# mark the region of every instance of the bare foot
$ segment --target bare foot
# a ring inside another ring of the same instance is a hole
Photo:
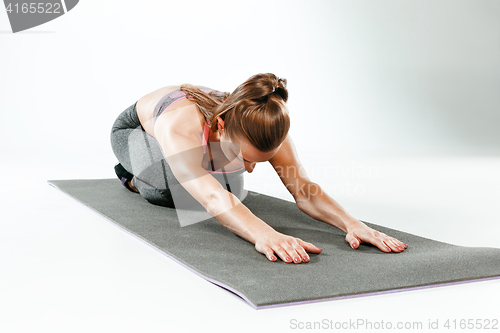
[[[132,183],[132,181],[131,179],[128,183],[128,184],[133,191],[139,193],[139,192]]]

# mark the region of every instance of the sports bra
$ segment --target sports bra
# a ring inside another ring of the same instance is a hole
[[[157,119],[166,108],[178,101],[186,98],[186,93],[182,92],[180,89],[176,89],[164,96],[160,100],[155,107],[153,113],[153,122],[155,123]],[[206,170],[210,173],[221,174],[236,174],[242,173],[246,171],[244,167],[236,170],[230,171],[226,171],[222,168],[223,171],[215,171],[212,161],[208,164],[212,167],[212,170]],[[205,155],[208,142],[209,134],[209,128],[205,122],[203,131],[202,142],[203,152]],[[199,89],[208,94],[211,91],[215,91],[212,89]],[[213,95],[217,95],[224,96],[220,91],[216,91],[217,92]]]

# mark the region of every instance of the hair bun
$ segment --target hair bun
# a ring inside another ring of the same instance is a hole
[[[288,96],[287,84],[287,80],[279,77],[272,73],[262,73],[253,76],[247,80],[248,84],[252,86],[253,88],[249,94],[248,98],[257,102],[262,103],[268,103],[269,99],[272,95],[277,95],[281,97],[284,102],[287,102]]]
[[[288,96],[288,92],[286,87],[287,83],[287,80],[285,79],[280,78],[276,77],[276,79],[277,79],[275,84],[273,84],[273,92],[272,90],[271,94],[276,94],[280,96],[283,100],[285,102],[287,102]]]
[[[278,95],[282,98],[284,102],[286,102],[288,97],[288,94],[286,90],[280,87],[277,87],[273,93]]]

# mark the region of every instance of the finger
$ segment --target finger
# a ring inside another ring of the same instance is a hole
[[[384,243],[388,245],[391,249],[392,251],[396,252],[400,252],[405,249],[401,246],[393,239],[387,237],[384,239]]]
[[[264,249],[264,253],[268,260],[272,261],[276,261],[277,259],[275,255],[274,256],[274,252],[271,248],[267,247],[268,248]]]
[[[392,240],[394,240],[392,241],[396,243],[398,247],[400,247],[402,251],[407,248],[407,245],[397,239],[391,237]]]
[[[302,248],[309,252],[316,253],[321,253],[322,251],[322,249],[310,243],[304,241],[300,239],[297,239],[297,241]]]
[[[388,237],[388,242],[385,242],[390,246],[393,251],[397,252],[401,252],[405,250],[407,246],[407,245],[392,237]]]
[[[390,247],[380,238],[371,235],[367,237],[369,242],[370,243],[376,246],[381,250],[387,253],[392,251]]]
[[[346,240],[350,245],[353,249],[357,249],[359,246],[361,242],[359,238],[352,232],[346,235]]]
[[[285,250],[292,259],[295,264],[301,263],[302,262],[302,258],[290,244],[283,244],[282,246],[284,250]]]
[[[295,251],[296,251],[301,258],[303,262],[309,262],[310,260],[310,259],[305,250],[300,244],[298,240],[296,239],[294,246]]]
[[[274,251],[282,260],[283,261],[287,263],[291,263],[292,261],[292,259],[284,249],[280,247],[276,247],[274,250]]]
[[[398,240],[398,239],[393,238],[401,247],[402,245],[405,250],[408,246],[407,244],[403,243],[403,242]]]
[[[383,251],[387,253],[392,251],[391,244],[394,248],[394,245],[393,245],[389,242],[390,238],[385,234],[376,230],[372,231],[374,232],[369,233],[366,235],[366,239],[363,241],[367,241],[376,246]]]

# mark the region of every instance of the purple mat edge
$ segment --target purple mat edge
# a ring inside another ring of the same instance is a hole
[[[280,304],[257,306],[248,299],[247,297],[236,290],[220,282],[210,278],[202,274],[161,250],[137,235],[115,223],[108,218],[94,210],[60,189],[55,185],[49,182],[46,182],[52,187],[91,211],[98,216],[149,246],[185,268],[211,283],[229,291],[244,300],[253,308],[257,310],[289,306],[330,301],[335,300],[339,300],[362,297],[382,295],[415,290],[428,289],[438,287],[457,285],[478,282],[500,279],[500,276],[491,277],[476,279],[451,282],[404,288],[394,289],[383,291],[364,293],[326,298],[304,301],[292,302]]]

